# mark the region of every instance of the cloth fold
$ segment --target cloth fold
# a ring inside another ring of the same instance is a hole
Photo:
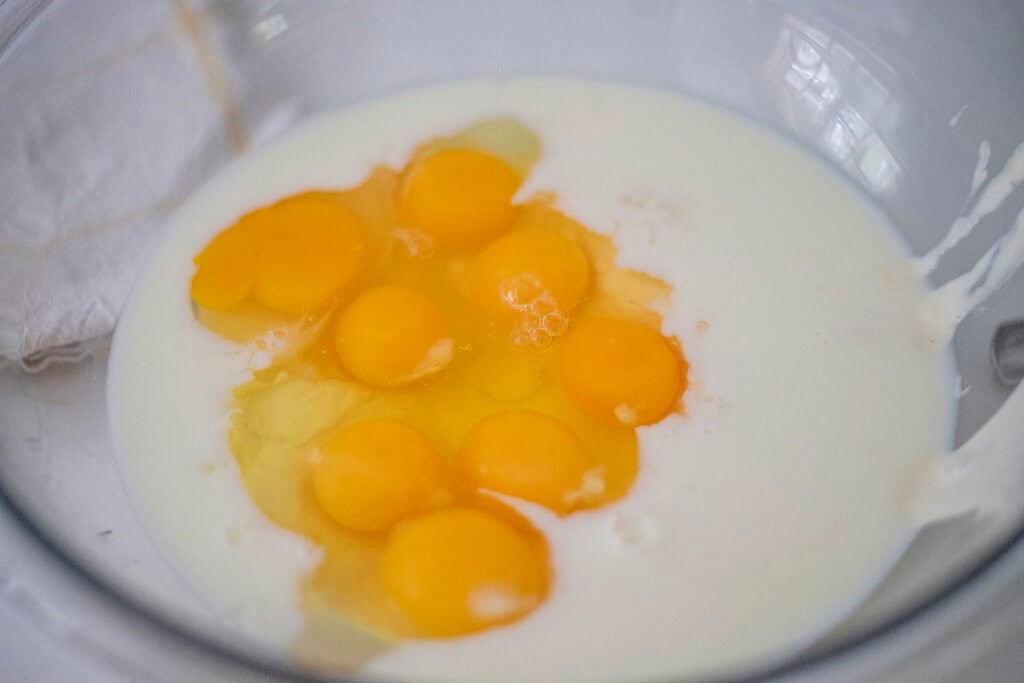
[[[0,359],[17,362],[27,369],[40,369],[55,360],[78,360],[111,331],[131,285],[162,222],[206,173],[233,153],[237,134],[227,128],[222,84],[210,83],[210,52],[195,24],[199,11],[184,2],[145,2],[89,0],[62,5],[62,12],[44,13],[7,52],[0,74],[0,160],[0,352]]]

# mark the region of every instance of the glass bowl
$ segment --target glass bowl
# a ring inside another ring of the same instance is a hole
[[[972,185],[984,169],[993,178],[1024,138],[1024,9],[1018,2],[935,3],[918,0],[852,3],[803,0],[592,2],[512,0],[506,2],[370,0],[46,1],[0,1],[0,157],[0,249],[8,294],[0,314],[6,363],[0,374],[0,496],[7,534],[46,548],[39,575],[15,584],[57,605],[45,622],[52,635],[98,653],[107,665],[158,679],[301,678],[322,676],[261,647],[214,618],[180,581],[146,535],[120,480],[107,429],[104,393],[109,333],[143,255],[181,200],[228,161],[316,113],[415,86],[473,76],[560,75],[628,82],[686,94],[719,105],[774,128],[828,161],[876,201],[919,256],[938,244],[957,220],[972,213]],[[985,589],[1024,577],[1024,490],[1014,478],[999,509],[929,524],[880,587],[842,623],[791,661],[736,676],[870,681],[913,657],[919,674],[942,660],[929,658],[949,624],[962,622],[993,598]],[[955,445],[968,441],[1008,399],[1019,373],[1022,336],[1014,322],[1024,317],[1024,278],[1018,271],[960,324],[952,344],[959,374]],[[969,270],[1008,232],[1024,200],[1020,191],[1009,193],[931,272],[936,286]],[[112,254],[98,271],[77,271],[79,252]],[[72,308],[80,313],[64,328],[53,321]]]

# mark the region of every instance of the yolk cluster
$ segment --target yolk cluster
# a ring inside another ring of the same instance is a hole
[[[493,494],[529,501],[561,515],[606,504],[626,494],[637,470],[636,426],[654,424],[679,407],[688,369],[677,341],[660,334],[660,319],[646,303],[671,291],[663,282],[614,266],[614,245],[554,209],[555,197],[542,195],[518,205],[513,200],[528,169],[486,136],[526,139],[518,123],[484,123],[475,131],[428,142],[398,171],[376,168],[362,185],[343,190],[305,192],[251,212],[220,233],[196,257],[191,292],[199,321],[218,333],[260,348],[280,348],[271,365],[238,390],[239,410],[233,422],[232,445],[249,493],[270,518],[324,546],[325,559],[307,582],[308,604],[319,606],[382,638],[455,636],[519,619],[543,601],[552,580],[544,536]],[[289,345],[267,347],[267,338],[291,337]]]
[[[272,310],[293,314],[306,313],[320,308],[354,280],[364,268],[366,256],[366,241],[358,219],[334,196],[328,193],[307,193],[285,199],[271,206],[252,212],[216,237],[195,259],[197,268],[191,287],[192,298],[198,305],[215,310],[230,310],[249,298]]]

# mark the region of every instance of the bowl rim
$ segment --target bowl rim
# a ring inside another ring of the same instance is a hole
[[[4,478],[0,475],[0,515],[10,518],[23,534],[41,548],[49,561],[66,569],[80,585],[77,589],[88,588],[111,604],[139,617],[163,635],[212,658],[253,672],[297,683],[359,683],[367,679],[357,676],[320,675],[259,654],[244,647],[213,642],[197,634],[181,621],[162,613],[130,591],[118,587],[80,558],[52,532],[22,508],[4,485]],[[692,678],[685,676],[659,679],[664,683],[748,683],[810,673],[816,668],[866,653],[870,647],[914,624],[923,622],[987,580],[994,580],[1000,569],[1009,565],[1014,551],[1024,548],[1024,523],[980,556],[971,565],[943,583],[940,588],[928,591],[921,597],[853,636],[820,649],[759,669],[749,669],[743,674]],[[58,3],[51,0],[0,0],[0,57],[22,37],[27,29]],[[776,132],[784,134],[787,142],[834,168],[834,164],[805,142],[773,127]],[[755,121],[751,117],[717,103],[697,98],[747,121]],[[861,188],[851,185],[858,193],[863,194]],[[12,371],[1,366],[0,371]]]

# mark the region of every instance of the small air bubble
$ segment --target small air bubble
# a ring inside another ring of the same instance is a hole
[[[545,294],[540,296],[531,303],[531,310],[539,316],[545,316],[557,312],[557,306],[553,300],[549,295]]]
[[[552,337],[549,333],[542,329],[535,329],[530,332],[530,339],[535,346],[542,348],[548,346],[552,341]]]
[[[520,328],[514,328],[511,333],[511,340],[514,345],[521,346],[525,346],[531,343],[530,335],[527,331]]]
[[[523,311],[530,310],[535,301],[540,297],[534,295],[542,286],[536,278],[527,274],[523,274],[503,280],[498,287],[498,295],[504,303],[517,311]]]
[[[541,316],[533,312],[527,312],[522,315],[520,319],[520,326],[527,330],[533,330],[542,327],[542,320]]]
[[[543,329],[554,337],[560,336],[566,332],[568,328],[568,319],[559,313],[555,312],[544,316],[543,321]]]

